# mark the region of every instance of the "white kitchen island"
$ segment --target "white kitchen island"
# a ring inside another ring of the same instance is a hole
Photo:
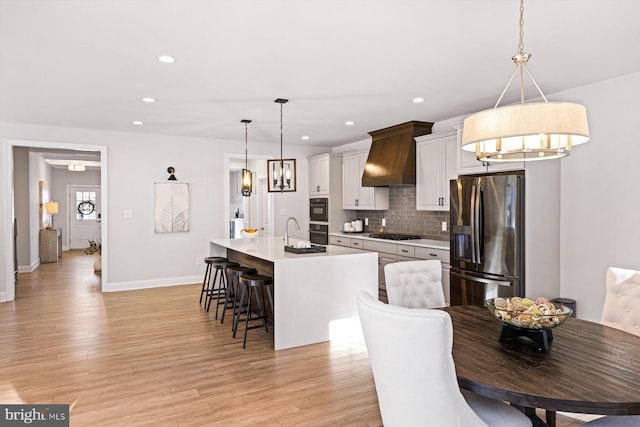
[[[254,239],[211,239],[210,244],[210,256],[224,256],[243,265],[255,267],[262,274],[272,274],[274,279],[274,349],[278,350],[361,334],[355,296],[363,289],[376,297],[378,292],[378,253],[331,245],[326,246],[327,251],[322,253],[296,254],[285,252],[282,235],[274,237],[258,237]],[[297,239],[291,239],[291,244],[296,243]]]

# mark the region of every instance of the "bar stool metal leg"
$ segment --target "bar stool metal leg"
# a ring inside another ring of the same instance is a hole
[[[206,265],[205,273],[202,286],[199,303],[202,304],[203,296],[205,296],[205,305],[206,307],[207,300],[206,296],[208,294],[211,282],[211,276],[212,266],[214,262],[227,261],[227,259],[223,257],[205,257],[204,261]]]

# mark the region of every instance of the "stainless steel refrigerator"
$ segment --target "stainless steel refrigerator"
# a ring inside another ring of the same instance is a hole
[[[524,280],[524,203],[525,179],[524,172],[462,176],[455,180],[450,180],[450,260],[451,264],[450,281],[450,297],[451,305],[483,305],[486,299],[496,297],[524,296],[525,285]]]

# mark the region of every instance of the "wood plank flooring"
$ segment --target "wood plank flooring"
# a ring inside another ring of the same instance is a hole
[[[272,426],[378,426],[382,425],[366,350],[362,342],[330,342],[275,352],[272,346],[272,336],[259,329],[250,331],[246,350],[242,350],[242,337],[232,339],[230,322],[221,325],[212,312],[203,312],[198,303],[201,284],[112,293],[100,293],[100,276],[95,275],[92,267],[96,257],[72,250],[63,254],[58,263],[42,264],[35,272],[19,275],[15,302],[0,303],[0,403],[71,403],[71,426],[236,426],[249,425]],[[572,427],[580,424],[569,418],[558,416],[558,427]]]

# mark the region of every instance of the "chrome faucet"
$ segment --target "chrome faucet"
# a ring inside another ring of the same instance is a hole
[[[289,217],[286,222],[285,229],[284,242],[285,246],[289,246],[289,237],[288,228],[290,220],[293,220],[295,224],[296,228],[296,230],[300,230],[300,227],[298,221],[293,217]]]

